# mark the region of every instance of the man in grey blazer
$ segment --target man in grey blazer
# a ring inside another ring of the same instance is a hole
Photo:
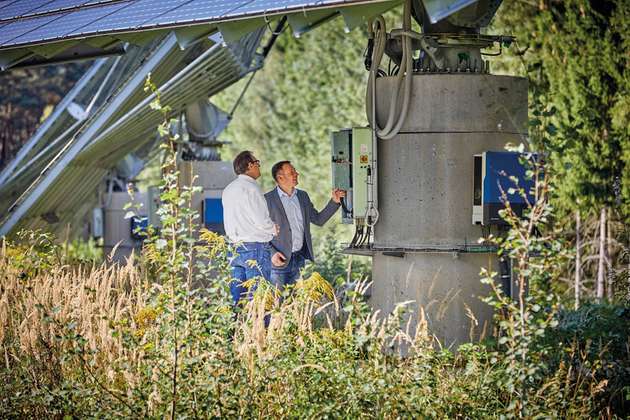
[[[345,191],[338,189],[333,190],[331,199],[321,212],[317,211],[305,191],[296,189],[298,182],[298,173],[290,161],[281,161],[272,166],[272,176],[278,186],[265,194],[270,216],[273,222],[279,226],[279,235],[275,236],[270,243],[272,247],[271,268],[271,283],[282,290],[285,286],[295,283],[306,260],[314,260],[310,227],[311,223],[322,226],[331,218],[340,206],[341,198],[347,195]]]

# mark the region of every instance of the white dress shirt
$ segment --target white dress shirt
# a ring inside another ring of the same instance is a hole
[[[223,190],[222,197],[224,224],[226,235],[231,242],[270,242],[275,233],[275,227],[269,215],[267,204],[261,189],[255,179],[242,173]]]
[[[277,187],[277,191],[279,195],[290,225],[292,240],[292,252],[296,252],[302,249],[304,237],[304,232],[303,215],[297,194],[297,189],[294,189],[291,195],[286,194],[280,187]]]

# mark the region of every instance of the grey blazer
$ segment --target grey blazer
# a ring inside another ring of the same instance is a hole
[[[285,264],[281,267],[286,267],[290,260],[292,252],[292,239],[289,222],[277,190],[275,188],[265,194],[266,199],[271,219],[280,227],[279,235],[274,237],[271,242],[272,252],[280,251],[286,258]],[[314,261],[312,242],[310,228],[311,222],[321,227],[331,218],[340,206],[331,199],[323,210],[319,212],[315,209],[307,193],[301,190],[297,190],[298,198],[302,212],[304,224],[304,249],[306,258]]]

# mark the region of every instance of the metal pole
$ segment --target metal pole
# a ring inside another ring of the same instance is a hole
[[[33,188],[26,191],[20,198],[15,208],[11,209],[8,217],[2,223],[0,227],[0,236],[8,234],[26,214],[39,198],[62,172],[65,168],[102,129],[103,124],[118,110],[120,106],[135,89],[143,84],[146,76],[149,72],[160,64],[162,60],[177,44],[175,35],[171,33],[162,43],[156,52],[150,57],[100,115],[96,119],[93,124],[70,145],[59,153],[59,159],[55,164],[54,160],[33,184]]]
[[[53,112],[43,123],[36,132],[34,136],[21,148],[16,156],[0,174],[0,186],[4,185],[9,177],[16,168],[40,140],[53,123],[63,112],[85,86],[89,82],[108,59],[98,59],[64,98],[55,108]]]

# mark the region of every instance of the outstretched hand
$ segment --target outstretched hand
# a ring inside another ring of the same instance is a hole
[[[332,192],[332,199],[335,203],[339,204],[341,202],[341,198],[345,197],[346,195],[346,191],[338,188],[334,188]]]

